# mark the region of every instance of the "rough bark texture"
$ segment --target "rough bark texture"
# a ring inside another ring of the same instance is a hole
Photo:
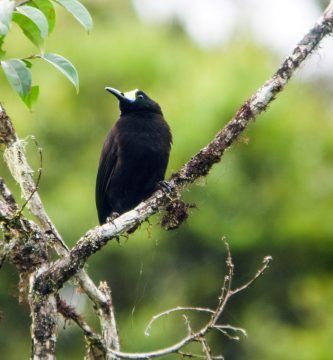
[[[15,141],[16,135],[15,137],[15,132],[11,122],[7,114],[1,104],[0,105],[0,145],[4,145],[8,146],[10,144]]]
[[[55,296],[53,294],[45,296],[38,296],[33,289],[33,284],[35,279],[36,273],[30,275],[30,281],[29,302],[32,321],[31,327],[32,339],[32,354],[31,359],[36,360],[52,360],[56,358],[55,353],[56,341],[57,337],[56,334],[58,321],[57,320],[57,308]],[[46,264],[39,269],[42,271]]]

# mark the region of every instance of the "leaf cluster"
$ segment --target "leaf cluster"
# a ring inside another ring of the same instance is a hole
[[[56,20],[56,13],[54,5],[59,5],[66,9],[84,28],[88,33],[92,28],[93,24],[92,19],[87,9],[77,0],[31,0],[19,2],[12,0],[0,0],[0,65],[9,83],[30,110],[39,97],[39,85],[32,85],[32,76],[31,69],[35,60],[40,59],[52,65],[67,77],[70,82],[74,85],[77,91],[79,87],[79,79],[77,71],[75,67],[69,60],[58,54],[44,52],[44,44],[45,40],[55,28]],[[24,34],[38,49],[39,52],[23,59],[13,58],[6,59],[6,52],[3,47],[5,43],[6,37],[10,31],[12,25],[18,26]]]

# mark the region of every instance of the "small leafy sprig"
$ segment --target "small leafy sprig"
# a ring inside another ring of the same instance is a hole
[[[35,59],[41,59],[52,65],[68,78],[78,92],[79,86],[79,79],[77,71],[75,67],[69,60],[58,54],[50,53],[44,53],[43,49],[44,41],[47,37],[54,29],[56,21],[56,15],[54,3],[58,4],[65,8],[84,28],[89,33],[93,25],[92,19],[87,9],[77,0],[32,0],[17,2],[13,0],[0,0],[0,65],[9,83],[27,106],[30,110],[37,100],[39,93],[39,85],[32,85],[32,77],[31,68]],[[40,53],[23,59],[5,59],[6,52],[2,49],[6,37],[10,30],[12,23],[14,23],[20,27],[26,37],[39,49]]]

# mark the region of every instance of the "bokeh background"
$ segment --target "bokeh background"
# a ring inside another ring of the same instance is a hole
[[[333,40],[328,38],[308,65],[303,66],[284,92],[225,155],[208,176],[185,192],[184,199],[197,205],[180,229],[168,233],[159,227],[160,216],[156,216],[128,239],[110,243],[90,259],[87,269],[96,282],[106,279],[112,288],[123,351],[153,350],[170,344],[186,333],[181,315],[171,316],[156,323],[149,338],[143,335],[144,328],[153,314],[178,305],[215,306],[225,272],[225,248],[221,239],[224,235],[230,243],[236,267],[235,284],[241,284],[252,276],[266,254],[275,258],[269,270],[255,285],[232,301],[220,320],[246,329],[249,336],[236,343],[216,334],[211,335],[210,344],[215,353],[222,353],[228,359],[267,360],[328,360],[333,358],[333,108],[332,104]],[[174,142],[168,170],[169,175],[177,170],[227,122],[246,98],[260,86],[277,68],[281,61],[316,19],[328,1],[302,0],[245,0],[239,1],[215,0],[134,0],[97,0],[84,2],[93,15],[95,27],[88,37],[68,13],[59,8],[56,29],[46,43],[46,51],[63,54],[76,65],[80,75],[80,94],[76,94],[65,78],[47,64],[36,61],[33,68],[33,81],[41,86],[40,98],[33,112],[28,111],[0,73],[0,98],[13,120],[21,138],[26,138],[29,158],[35,169],[39,167],[37,150],[29,136],[34,134],[43,150],[43,171],[40,192],[50,215],[68,243],[73,246],[78,238],[97,223],[94,201],[94,185],[100,149],[107,132],[119,115],[116,100],[102,89],[108,85],[125,91],[140,87],[160,103],[174,134]],[[7,264],[0,272],[0,358],[18,360],[29,358],[29,308],[18,304],[16,270]],[[68,322],[58,340],[58,359],[82,359],[84,352],[80,330]],[[24,57],[36,52],[14,25],[6,45],[8,57]],[[62,293],[73,306],[77,306],[97,328],[97,323],[84,296],[67,287]],[[2,164],[1,173],[19,198],[18,190]],[[189,316],[195,326],[202,324],[203,317]]]

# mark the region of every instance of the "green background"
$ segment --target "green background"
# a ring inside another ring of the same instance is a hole
[[[169,345],[187,332],[180,314],[156,322],[150,337],[144,336],[143,330],[153,314],[178,305],[214,306],[225,275],[225,248],[221,239],[224,235],[230,244],[235,262],[235,285],[245,283],[255,272],[265,255],[270,255],[275,259],[266,274],[248,290],[234,298],[223,314],[221,321],[245,328],[249,336],[239,342],[230,341],[219,334],[212,334],[208,340],[215,353],[222,353],[227,359],[332,360],[333,322],[333,220],[333,122],[332,93],[324,79],[305,83],[293,80],[279,97],[226,154],[207,177],[184,192],[184,199],[196,205],[187,222],[178,230],[167,232],[159,228],[160,216],[155,217],[127,240],[113,241],[90,259],[87,269],[96,282],[107,280],[112,289],[123,351],[147,351]],[[34,82],[41,85],[40,98],[33,112],[29,112],[0,73],[0,99],[10,115],[21,138],[27,138],[28,157],[36,170],[39,166],[37,149],[28,135],[34,135],[43,149],[43,173],[39,190],[48,212],[69,245],[73,246],[80,236],[97,223],[94,201],[94,185],[100,149],[107,132],[118,117],[118,105],[114,97],[104,91],[104,86],[112,86],[125,91],[140,87],[160,103],[173,132],[174,142],[167,175],[174,172],[213,137],[216,132],[229,120],[244,100],[269,78],[281,62],[280,57],[257,45],[247,36],[233,38],[223,47],[205,51],[194,45],[177,23],[170,25],[148,25],[139,21],[129,1],[100,1],[86,2],[96,24],[89,37],[64,9],[57,9],[57,28],[46,43],[46,50],[64,55],[74,63],[80,74],[80,92],[78,96],[67,80],[49,65],[36,60],[32,69]],[[18,305],[17,287],[18,279],[14,268],[6,264],[0,273],[0,346],[2,359],[28,359],[30,349],[28,305]],[[58,359],[81,359],[85,350],[80,331],[70,322],[59,335]],[[5,46],[9,57],[25,57],[37,52],[13,25]],[[98,325],[85,297],[69,287],[63,290],[67,300],[78,308],[97,329]],[[1,164],[1,173],[19,198],[18,188],[11,180],[7,170]],[[205,320],[204,316],[198,317],[191,315],[194,328]]]

